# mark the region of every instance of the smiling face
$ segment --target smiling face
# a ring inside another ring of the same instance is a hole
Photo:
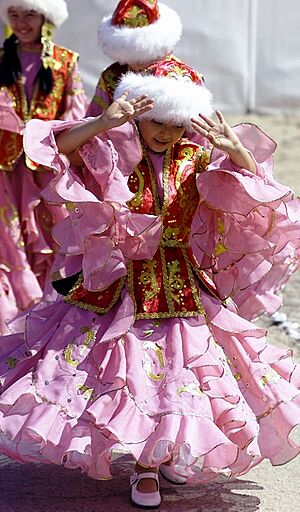
[[[21,44],[28,46],[35,46],[40,44],[41,34],[41,29],[44,22],[44,17],[39,13],[33,10],[27,10],[20,7],[10,7],[8,10],[8,17],[11,28],[14,33],[19,40]]]
[[[164,152],[171,147],[180,140],[183,135],[185,131],[185,128],[181,126],[176,126],[169,124],[162,123],[152,120],[143,119],[138,122],[139,131],[145,143],[153,152],[160,153]]]

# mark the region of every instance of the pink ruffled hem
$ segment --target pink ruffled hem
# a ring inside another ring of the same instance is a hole
[[[162,320],[160,325],[152,321],[137,321],[133,327],[129,316],[125,328],[121,304],[108,314],[101,317],[91,312],[79,310],[60,301],[45,307],[37,306],[27,318],[25,343],[22,335],[7,336],[1,340],[1,381],[3,389],[0,402],[0,443],[2,452],[22,462],[35,461],[62,464],[69,468],[80,468],[94,478],[110,478],[110,451],[120,445],[145,466],[157,466],[173,455],[176,471],[187,476],[192,481],[206,481],[220,474],[235,476],[246,472],[266,457],[274,464],[283,464],[300,453],[300,447],[293,438],[293,431],[299,424],[300,393],[300,369],[292,363],[290,354],[267,344],[261,330],[221,306],[203,293],[202,300],[208,318]],[[104,343],[114,325],[114,336]]]

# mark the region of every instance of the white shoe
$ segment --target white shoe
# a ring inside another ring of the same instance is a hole
[[[161,502],[161,496],[159,490],[159,483],[158,474],[153,472],[146,472],[142,473],[135,473],[130,477],[131,495],[131,499],[133,503],[141,507],[148,508],[154,508],[159,506]],[[143,479],[154,479],[157,483],[157,491],[150,493],[142,492],[137,489],[138,483]]]
[[[187,478],[183,476],[176,474],[172,466],[164,464],[160,464],[160,472],[165,479],[170,482],[174,484],[181,485],[185,484],[187,482]]]

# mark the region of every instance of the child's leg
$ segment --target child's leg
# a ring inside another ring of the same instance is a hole
[[[157,492],[158,490],[157,482],[151,478],[144,478],[139,482],[137,487],[138,491],[145,493],[150,493]],[[158,473],[158,467],[152,467],[146,468],[142,466],[137,462],[135,468],[136,473],[146,473],[150,472],[154,473]]]

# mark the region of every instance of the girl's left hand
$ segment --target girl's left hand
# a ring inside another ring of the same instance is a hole
[[[252,157],[233,130],[228,124],[220,111],[216,111],[217,118],[216,122],[205,116],[200,114],[198,119],[191,119],[192,126],[195,131],[209,140],[213,146],[228,154],[232,162],[239,167],[246,169],[255,174],[256,172],[256,165]]]
[[[221,150],[229,154],[234,153],[240,149],[241,143],[239,139],[232,129],[225,120],[224,117],[220,111],[216,111],[217,120],[216,122],[202,114],[199,114],[199,119],[191,119],[192,125],[194,130],[202,136],[209,140],[212,145]]]

